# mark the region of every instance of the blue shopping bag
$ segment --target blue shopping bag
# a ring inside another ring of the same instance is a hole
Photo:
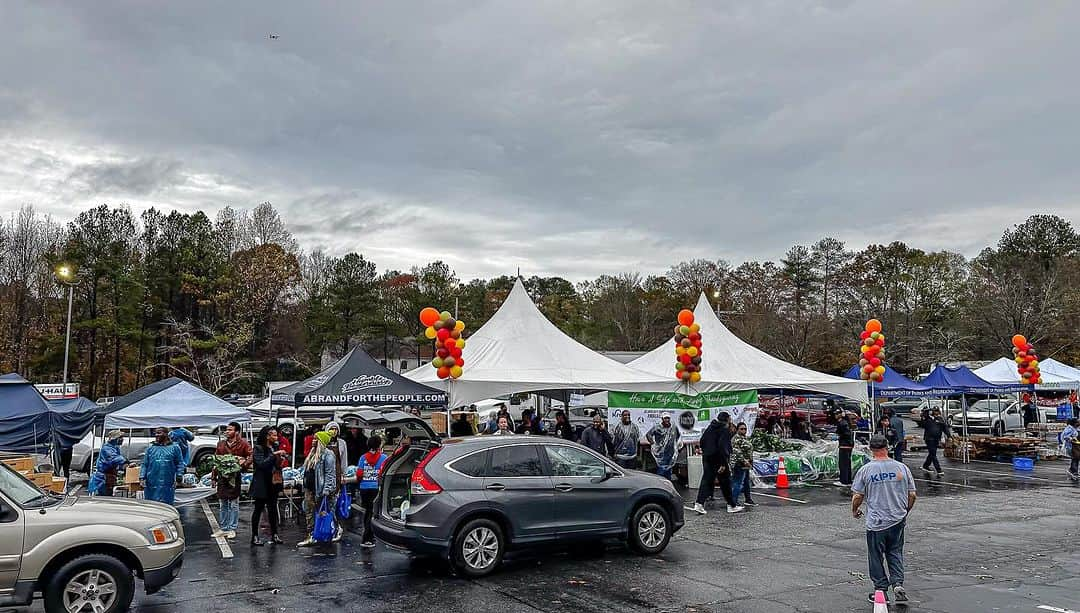
[[[352,497],[347,491],[343,490],[337,499],[336,510],[337,516],[341,519],[348,519],[351,513]]]
[[[316,514],[312,536],[315,541],[324,543],[332,540],[336,531],[336,527],[334,514],[329,507],[328,499],[323,497]]]

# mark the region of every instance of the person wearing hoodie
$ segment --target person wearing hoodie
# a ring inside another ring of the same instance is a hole
[[[943,418],[939,407],[935,407],[919,422],[924,431],[923,435],[927,451],[927,457],[922,466],[924,472],[929,473],[932,466],[939,477],[944,475],[938,460],[937,453],[943,437],[947,439],[952,435],[949,425]]]
[[[307,457],[304,463],[304,503],[307,538],[299,543],[298,547],[309,547],[316,544],[313,535],[316,515],[319,511],[323,498],[328,500],[336,490],[336,479],[337,471],[335,461],[335,456],[328,448],[331,438],[329,433],[325,431],[315,433],[311,452]],[[331,513],[335,509],[331,504]]]
[[[905,438],[906,434],[903,419],[897,415],[895,411],[891,408],[887,408],[886,413],[888,416],[891,429],[895,432],[897,440],[892,454],[894,459],[899,462],[903,463],[903,453],[906,443]]]
[[[360,459],[357,472],[359,479],[360,504],[364,511],[363,522],[364,529],[361,546],[367,548],[373,548],[375,544],[372,528],[372,520],[374,513],[374,502],[379,491],[379,474],[387,459],[386,454],[382,452],[382,439],[377,436],[371,436],[367,442],[367,452]]]
[[[606,457],[612,457],[614,454],[614,450],[612,438],[606,426],[604,419],[599,415],[594,415],[592,419],[592,425],[583,430],[579,439],[579,442],[584,445]]]
[[[747,436],[748,426],[744,423],[740,423],[735,426],[736,433],[732,438],[731,466],[732,482],[732,498],[737,504],[741,495],[745,496],[745,506],[757,506],[751,496],[751,487],[750,472],[753,468],[753,446]]]
[[[732,495],[730,470],[731,440],[732,435],[730,417],[727,413],[719,413],[710,423],[701,436],[699,443],[702,457],[703,471],[695,504],[687,509],[702,515],[706,514],[705,503],[711,498],[715,488],[715,482],[719,480],[722,494],[726,500],[728,513],[735,513],[743,511],[744,507],[736,505]]]
[[[839,487],[850,487],[852,480],[852,456],[854,445],[854,431],[856,427],[856,415],[852,413],[845,413],[839,420],[836,426],[836,432],[838,439],[838,461],[839,479],[833,484]]]
[[[347,443],[340,436],[340,425],[335,421],[331,421],[326,425],[325,430],[331,437],[327,447],[333,454],[335,458],[336,476],[336,487],[329,501],[331,509],[336,509],[337,500],[344,488],[344,473],[348,459]],[[332,541],[339,542],[343,535],[343,527],[337,523],[337,531]]]
[[[107,435],[107,441],[103,446],[100,451],[95,464],[95,470],[89,482],[87,491],[91,495],[111,496],[117,480],[117,473],[127,462],[122,452],[121,447],[123,439],[123,434],[121,430],[112,430]]]
[[[641,434],[638,426],[631,421],[631,416],[629,410],[622,410],[620,418],[620,422],[616,424],[612,432],[615,461],[621,467],[628,469],[639,469],[638,456]]]
[[[567,419],[565,412],[561,410],[555,411],[555,424],[553,428],[553,434],[558,437],[564,440],[573,441],[575,438],[575,432],[573,427]]]
[[[183,466],[182,473],[191,462],[190,451],[190,444],[194,439],[193,433],[182,427],[175,427],[170,431],[169,436],[172,442],[178,446],[181,452],[183,461]]]

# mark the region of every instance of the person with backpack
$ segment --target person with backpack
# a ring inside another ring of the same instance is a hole
[[[374,503],[379,491],[379,476],[388,456],[382,452],[382,439],[378,436],[371,436],[367,442],[367,452],[361,457],[357,469],[359,480],[360,504],[364,511],[363,522],[364,529],[362,538],[361,547],[370,548],[375,547],[372,523],[374,512]]]

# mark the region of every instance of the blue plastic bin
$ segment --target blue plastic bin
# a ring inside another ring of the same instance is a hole
[[[1021,457],[1017,457],[1013,459],[1013,466],[1015,470],[1026,471],[1034,471],[1034,460],[1031,458]]]
[[[1063,422],[1068,420],[1072,418],[1072,406],[1064,404],[1057,407],[1057,411],[1056,420]]]

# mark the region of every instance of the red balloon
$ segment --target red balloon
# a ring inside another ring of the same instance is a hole
[[[437,338],[442,341],[444,341],[451,336],[451,331],[444,327],[439,329],[437,333]]]
[[[447,358],[450,354],[449,350],[445,348],[441,348],[436,351],[436,355],[440,358],[444,358],[443,359]]]
[[[678,357],[678,361],[684,364],[684,365],[688,365],[692,363],[692,358],[688,354],[684,354]]]
[[[450,355],[456,358],[460,358],[462,354],[462,350],[455,345],[454,345],[449,348]]]
[[[462,367],[463,367],[465,363],[463,359],[459,355],[456,359],[457,366]]]
[[[437,376],[441,379],[447,379],[450,375],[450,369],[444,366],[437,370]]]
[[[692,341],[692,346],[696,348],[701,349],[702,347],[702,342],[699,338],[699,340],[696,340]]]
[[[879,339],[876,340],[875,343],[877,346],[882,347],[884,346],[884,339],[879,338]]]
[[[694,322],[694,315],[692,311],[688,309],[684,309],[679,312],[678,317],[678,321],[680,325],[691,326]]]
[[[869,364],[870,365],[875,368],[881,365],[881,361],[878,357],[873,357],[868,360]]]
[[[863,367],[863,371],[869,374],[874,372],[874,367],[868,364],[867,366]]]
[[[860,333],[860,338],[861,340],[865,340],[870,337],[870,332],[865,330]]]
[[[701,340],[701,335],[698,333],[690,333],[689,337],[692,342]]]

